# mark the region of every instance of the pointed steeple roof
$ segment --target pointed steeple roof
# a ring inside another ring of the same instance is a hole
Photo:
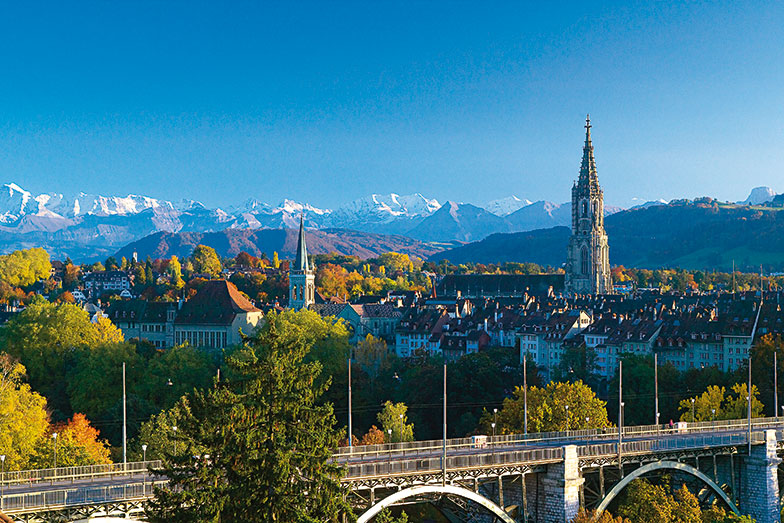
[[[586,135],[581,165],[578,185],[583,186],[590,186],[599,188],[598,181],[598,177],[591,138],[591,131],[590,116],[587,114],[585,127],[586,129]]]
[[[304,211],[301,218],[296,256],[294,266],[294,270],[305,272],[309,272],[309,264],[305,237],[304,224]]]

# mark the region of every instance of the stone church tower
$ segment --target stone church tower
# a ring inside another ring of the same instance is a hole
[[[599,185],[590,131],[591,127],[589,116],[586,120],[586,136],[579,178],[572,188],[572,233],[568,247],[565,282],[567,294],[606,294],[612,292],[612,287],[609,260],[608,238],[604,228],[603,192]]]
[[[301,219],[296,257],[294,262],[289,271],[289,285],[290,289],[289,300],[289,308],[297,310],[310,307],[315,301],[315,275],[309,263],[305,238],[304,223],[304,213]]]

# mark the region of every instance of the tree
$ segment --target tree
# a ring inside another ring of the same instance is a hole
[[[190,441],[180,438],[179,430],[180,422],[187,408],[187,400],[183,397],[171,408],[153,415],[141,425],[138,435],[129,443],[129,456],[134,460],[142,460],[146,455],[147,461],[160,460],[175,454],[175,435],[179,436],[177,445],[183,445],[182,449],[191,448],[197,451],[204,450],[197,447]],[[142,444],[147,446],[146,453],[142,448]]]
[[[407,254],[402,254],[393,252],[382,253],[379,259],[379,264],[387,269],[385,270],[392,273],[399,271],[407,273],[413,271],[413,264],[410,258]]]
[[[29,286],[41,279],[49,278],[51,269],[50,259],[48,254],[43,248],[33,248],[25,250],[18,250],[6,255],[0,256],[0,281],[3,281],[14,287],[24,287]]]
[[[405,442],[414,440],[414,424],[407,424],[407,413],[408,407],[403,403],[393,403],[390,401],[385,401],[382,411],[378,415],[378,420],[381,425],[384,434],[389,435],[391,429],[391,439],[385,442]]]
[[[65,414],[61,419],[72,413],[67,400],[65,370],[76,349],[84,347],[94,347],[123,341],[122,332],[106,320],[95,324],[91,323],[87,312],[73,304],[65,303],[51,304],[42,299],[36,299],[23,311],[16,315],[0,329],[0,344],[8,353],[17,358],[27,369],[32,387],[46,396],[49,400],[49,406]]]
[[[168,484],[155,489],[155,498],[149,503],[148,516],[151,521],[279,521],[294,522],[337,521],[342,514],[352,514],[339,481],[340,466],[331,462],[332,450],[337,447],[340,435],[334,426],[336,422],[330,405],[318,405],[327,384],[318,384],[321,365],[316,361],[305,362],[310,347],[298,326],[282,320],[280,315],[269,315],[262,330],[228,357],[226,378],[212,389],[190,393],[177,428],[187,445],[174,455],[165,455],[160,473],[168,478]],[[201,458],[192,459],[194,445],[202,447]]]
[[[695,421],[703,421],[737,419],[748,417],[747,391],[747,384],[734,384],[731,389],[734,394],[727,395],[725,387],[709,386],[703,394],[694,398],[688,398],[680,401],[681,421],[692,421],[692,414]],[[752,417],[761,417],[764,406],[759,399],[759,392],[756,385],[752,385]]]
[[[280,268],[280,263],[279,256],[276,250],[273,253],[273,258],[272,262],[273,266],[276,270]]]
[[[591,389],[580,381],[573,383],[551,382],[545,388],[529,387],[527,396],[528,402],[528,432],[544,432],[606,427],[610,425],[607,417],[606,402],[599,400]],[[514,390],[514,397],[504,400],[502,409],[498,413],[498,422],[497,433],[507,434],[522,433],[524,425],[524,413],[523,390],[520,386]],[[490,421],[487,416],[483,420],[485,430]]]
[[[222,269],[220,260],[215,250],[211,247],[203,245],[197,245],[190,258],[193,265],[193,270],[197,273],[204,274],[208,274],[213,277],[218,277],[220,274]]]
[[[366,434],[362,438],[359,443],[361,445],[377,445],[384,444],[386,439],[385,437],[385,433],[381,430],[375,425],[372,425]]]
[[[46,468],[51,467],[53,463],[55,442],[53,436],[57,433],[57,467],[79,466],[110,463],[110,450],[107,442],[98,439],[99,431],[94,428],[83,414],[76,414],[66,423],[53,424],[49,430],[48,437],[40,439],[35,452],[31,459],[32,466],[36,468]]]
[[[182,278],[182,270],[181,265],[177,256],[173,255],[169,261],[168,270],[170,277],[171,284],[177,289],[184,287],[184,282]]]
[[[376,378],[381,368],[383,368],[390,358],[390,354],[386,342],[382,339],[373,337],[370,333],[365,338],[358,341],[354,350],[354,355],[356,360],[368,375],[373,382]]]
[[[5,470],[16,470],[28,467],[29,460],[40,440],[45,437],[49,423],[49,416],[46,410],[46,399],[39,394],[31,390],[30,386],[24,382],[25,368],[8,354],[0,353],[0,454],[6,455]]]
[[[387,508],[385,508],[374,517],[374,523],[408,523],[409,519],[407,514],[404,510],[401,514],[400,517],[396,518],[392,515],[391,511]]]

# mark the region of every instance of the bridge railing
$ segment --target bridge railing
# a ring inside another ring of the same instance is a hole
[[[117,485],[79,487],[75,488],[50,490],[29,493],[7,494],[2,498],[2,510],[7,514],[49,509],[107,503],[115,501],[127,501],[145,499],[152,495],[154,485],[163,482],[141,482]]]
[[[0,474],[0,481],[3,485],[26,484],[44,482],[54,482],[73,481],[105,477],[128,476],[147,474],[150,467],[157,468],[161,466],[161,461],[154,461],[104,464],[72,467],[64,467],[16,471],[10,471]]]
[[[522,434],[487,436],[485,441],[468,438],[458,438],[448,439],[446,443],[448,452],[471,448],[516,445],[551,443],[556,444],[577,441],[588,441],[618,436],[618,427],[605,427],[605,428]],[[337,461],[348,463],[355,460],[374,459],[392,454],[398,457],[412,457],[420,455],[429,455],[443,448],[443,439],[373,445],[355,446],[351,449],[342,446],[332,457]],[[623,428],[623,437],[660,436],[673,433],[684,434],[705,432],[746,430],[748,419],[737,419],[708,422],[690,422],[670,428],[667,424],[659,425],[630,426]],[[771,418],[756,418],[752,420],[752,428],[758,430],[762,428],[783,428],[784,418]]]
[[[464,470],[474,468],[478,469],[510,464],[528,463],[532,464],[557,462],[563,460],[563,448],[540,448],[538,449],[528,449],[497,451],[486,448],[486,452],[467,454],[453,454],[447,455],[447,468],[451,470],[459,469]],[[394,459],[371,461],[347,464],[345,479],[360,478],[385,477],[397,475],[407,475],[415,473],[437,473],[443,469],[441,457],[432,456],[421,458],[409,456],[405,457],[395,456]]]

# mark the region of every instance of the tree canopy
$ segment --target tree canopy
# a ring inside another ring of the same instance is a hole
[[[328,383],[319,383],[320,363],[306,360],[311,345],[299,326],[282,315],[268,315],[264,329],[228,357],[226,378],[211,389],[189,393],[178,423],[178,433],[184,438],[179,453],[164,454],[164,464],[159,472],[169,479],[167,486],[158,488],[147,512],[151,521],[277,521],[295,522],[337,521],[341,514],[350,514],[339,480],[340,467],[330,462],[332,450],[337,447],[339,436],[331,406],[318,403]],[[199,446],[201,451],[194,460],[194,446]]]

